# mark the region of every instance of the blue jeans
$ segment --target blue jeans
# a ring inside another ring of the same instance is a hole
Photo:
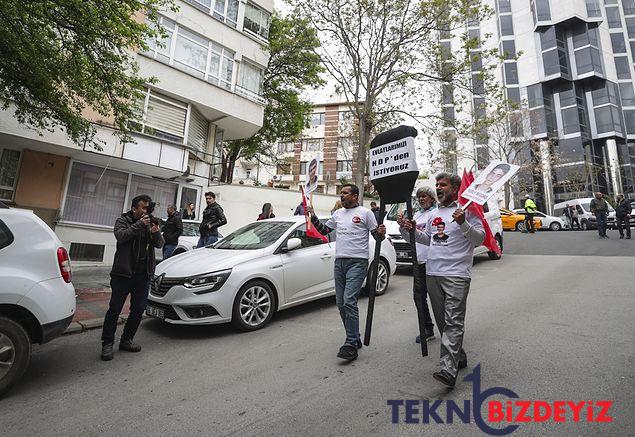
[[[216,236],[210,235],[205,237],[201,236],[198,241],[197,248],[198,248],[210,245],[218,241],[218,236]]]
[[[363,282],[367,275],[368,269],[368,259],[340,258],[336,258],[334,266],[334,277],[336,296],[336,301],[346,333],[346,340],[345,344],[355,347],[361,342],[359,331],[359,313],[357,300],[359,296]]]
[[[607,213],[603,211],[597,211],[595,214],[597,222],[597,225],[599,236],[602,237],[606,236],[607,220]]]
[[[176,244],[164,244],[163,249],[163,260],[167,259],[172,256],[172,255],[174,251],[177,246]]]
[[[132,340],[138,328],[145,310],[149,289],[149,278],[145,275],[136,275],[131,278],[116,276],[111,277],[111,296],[108,310],[105,316],[101,339],[103,344],[112,343],[114,342],[118,319],[129,293],[131,295],[130,304],[130,312],[125,325],[121,340]]]

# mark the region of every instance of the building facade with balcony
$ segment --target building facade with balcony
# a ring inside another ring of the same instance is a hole
[[[580,197],[590,197],[593,192],[601,191],[612,196],[622,193],[631,198],[635,197],[635,97],[633,75],[635,48],[635,0],[486,0],[496,13],[493,19],[481,22],[468,19],[465,30],[472,38],[490,34],[490,44],[495,44],[505,56],[497,77],[505,87],[507,98],[526,108],[527,120],[510,123],[511,137],[531,142],[530,152],[541,170],[537,173],[520,175],[521,180],[529,181],[522,190],[534,195],[548,212],[554,203]],[[480,168],[490,160],[487,136],[480,139],[453,138],[448,127],[446,147],[467,146],[472,152],[470,159],[447,159],[446,168],[456,170],[476,164]],[[477,109],[485,100],[484,91],[475,78],[473,85],[472,106]],[[457,42],[457,35],[441,32],[441,44],[451,51]],[[452,90],[444,90],[443,103],[444,111],[452,119]],[[471,65],[475,75],[482,66],[477,62]]]
[[[327,194],[338,194],[342,184],[352,182],[353,171],[356,167],[355,157],[359,147],[351,105],[347,103],[329,103],[314,105],[310,120],[310,126],[302,132],[301,137],[296,141],[280,141],[277,146],[277,155],[279,159],[276,170],[271,182],[276,186],[284,186],[296,190],[304,183],[307,163],[315,158],[319,158],[318,177],[318,185],[317,192]]]
[[[61,130],[40,135],[17,122],[11,109],[0,113],[0,200],[16,207],[31,209],[49,224],[68,248],[73,262],[110,263],[116,249],[112,228],[116,218],[129,209],[132,197],[148,193],[157,204],[156,216],[165,217],[167,205],[174,204],[181,210],[189,201],[195,204],[198,218],[204,208],[204,193],[219,175],[220,143],[224,140],[250,137],[262,126],[264,107],[261,91],[263,72],[268,62],[267,44],[269,19],[273,6],[273,0],[177,0],[179,12],[165,12],[160,22],[168,35],[161,45],[149,40],[149,50],[135,54],[142,76],[158,78],[156,83],[147,86],[143,100],[137,102],[140,116],[132,125],[134,142],[124,144],[113,134],[112,123],[87,110],[86,117],[94,123],[103,147],[97,148],[72,143]]]

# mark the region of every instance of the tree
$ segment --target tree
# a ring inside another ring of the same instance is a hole
[[[294,140],[308,124],[308,118],[312,109],[311,103],[302,99],[301,94],[306,87],[316,88],[324,83],[319,75],[324,71],[320,63],[320,58],[315,52],[320,43],[315,31],[307,21],[294,16],[280,17],[274,14],[271,21],[268,47],[270,58],[268,66],[264,74],[262,90],[266,103],[262,128],[254,135],[246,139],[228,141],[224,148],[223,155],[221,181],[231,182],[235,163],[238,158],[254,159],[271,164],[275,157],[272,147],[279,139]]]
[[[136,117],[133,101],[141,96],[141,88],[154,79],[140,77],[133,56],[136,49],[147,49],[146,41],[162,36],[158,21],[158,11],[163,8],[176,9],[171,0],[108,0],[94,1],[72,0],[47,0],[34,2],[0,1],[0,97],[4,111],[14,105],[16,120],[35,129],[41,134],[61,126],[71,140],[77,143],[86,142],[99,148],[99,142],[94,140],[95,128],[82,114],[88,107],[105,117],[111,119],[120,136],[128,140],[128,122]]]
[[[431,73],[430,64],[436,62],[440,53],[437,31],[442,27],[451,30],[464,25],[466,16],[479,16],[489,10],[476,0],[291,0],[297,12],[308,18],[317,29],[323,45],[320,53],[325,67],[337,85],[337,89],[352,105],[351,110],[357,120],[360,151],[355,158],[356,162],[355,183],[362,188],[367,165],[367,149],[373,132],[396,123],[405,117],[411,117],[416,120],[428,116],[406,107],[409,100],[415,107],[420,100],[412,96],[421,96],[421,86],[440,83],[447,79],[436,73]],[[457,62],[464,65],[470,61],[465,57],[461,60]]]

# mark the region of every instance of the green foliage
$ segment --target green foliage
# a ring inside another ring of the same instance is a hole
[[[297,137],[308,124],[308,118],[312,109],[312,104],[299,96],[306,87],[317,88],[323,84],[320,74],[324,71],[320,63],[320,58],[315,52],[320,43],[315,30],[307,21],[293,16],[283,18],[274,14],[271,20],[268,49],[270,56],[269,63],[264,75],[263,86],[263,93],[266,103],[262,128],[250,138],[228,142],[225,147],[224,180],[230,182],[233,164],[238,157],[264,159],[273,158],[272,146],[280,139],[291,140]]]
[[[15,116],[20,123],[29,125],[39,132],[52,131],[59,126],[63,127],[70,139],[78,143],[86,142],[98,146],[94,139],[95,129],[81,114],[85,109],[91,108],[105,118],[112,118],[120,135],[127,139],[127,122],[134,118],[134,109],[130,102],[141,96],[140,91],[144,84],[153,80],[138,76],[138,68],[134,61],[134,50],[147,47],[144,41],[158,37],[161,32],[151,24],[158,21],[158,11],[163,8],[175,9],[171,0],[54,0],[30,1],[0,0],[0,97],[3,109],[8,109],[12,103],[16,107]]]

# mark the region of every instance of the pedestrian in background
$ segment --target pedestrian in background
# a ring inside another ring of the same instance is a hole
[[[368,274],[369,260],[369,232],[373,235],[378,245],[385,236],[386,229],[383,224],[378,226],[373,213],[368,209],[359,205],[359,188],[352,184],[346,184],[342,186],[340,195],[343,208],[339,209],[323,225],[311,209],[311,220],[316,229],[323,235],[327,235],[334,230],[338,231],[334,267],[334,277],[336,296],[336,301],[346,333],[346,339],[344,344],[339,350],[336,357],[349,361],[355,360],[358,356],[358,349],[362,347],[359,330],[359,320],[358,299],[362,285]]]
[[[185,209],[182,213],[182,219],[191,220],[195,220],[195,207],[194,203],[189,202],[191,203],[188,203]]]
[[[293,215],[296,216],[301,215],[305,215],[305,209],[303,203],[300,203],[296,208]]]
[[[218,228],[226,224],[227,222],[223,209],[216,201],[216,196],[212,191],[205,193],[205,196],[207,206],[203,212],[203,216],[201,224],[199,228],[200,236],[197,246],[198,248],[210,245],[218,241]]]
[[[425,340],[428,341],[434,338],[434,325],[427,302],[428,292],[426,281],[426,264],[429,250],[429,246],[421,243],[416,243],[416,247],[418,267],[418,278],[415,278],[414,284],[420,286],[413,288],[413,298],[417,311],[419,332],[423,331],[425,336]],[[414,214],[413,218],[417,230],[421,232],[425,232],[430,216],[436,212],[436,196],[432,188],[422,187],[416,191],[416,197],[421,207],[421,209]],[[410,233],[405,231],[403,227],[404,216],[400,213],[397,221],[400,226],[400,232],[405,241],[410,242]],[[418,334],[416,338],[416,343],[420,343],[422,338]]]
[[[163,261],[171,257],[178,244],[178,240],[183,232],[183,225],[180,213],[176,210],[176,206],[170,205],[167,209],[168,217],[163,227],[163,236],[164,240],[163,253]]]
[[[591,213],[595,215],[598,230],[599,238],[602,239],[606,239],[610,238],[606,235],[607,219],[609,209],[608,202],[603,198],[603,194],[600,192],[595,193],[595,198],[591,200],[590,205],[590,209]]]
[[[569,227],[569,229],[572,229],[572,213],[571,206],[568,204],[567,203],[563,211],[563,215],[565,216],[566,222]]]
[[[526,198],[524,205],[525,213],[525,233],[529,232],[530,233],[535,233],[534,215],[537,210],[537,207],[535,203],[527,193]]]
[[[273,212],[273,208],[271,204],[272,203],[264,203],[262,207],[262,211],[259,215],[257,219],[258,221],[272,218],[276,218]]]
[[[458,204],[458,194],[462,179],[455,174],[441,173],[436,176],[436,190],[438,202],[438,209],[428,216],[428,221],[424,232],[415,229],[415,238],[417,242],[430,246],[426,263],[427,275],[427,285],[433,311],[438,328],[441,333],[440,370],[434,373],[433,377],[447,386],[454,387],[459,369],[467,368],[467,358],[463,348],[464,326],[466,311],[466,304],[470,286],[474,247],[480,246],[485,238],[485,231],[481,219],[470,211],[463,211]],[[406,231],[410,231],[416,224],[404,219],[402,227]],[[433,228],[443,233],[443,238],[432,238]]]
[[[577,209],[578,207],[577,205],[572,205],[570,208],[571,214],[571,218],[572,222],[571,225],[572,230],[576,229],[576,224],[577,226],[577,230],[580,230],[581,226],[580,225],[579,218],[579,214]]]
[[[380,209],[375,201],[371,201],[370,204],[370,209],[373,213],[375,216],[377,222],[379,222],[379,215]]]
[[[105,361],[113,360],[113,348],[118,319],[128,295],[130,293],[130,311],[119,344],[119,350],[131,352],[139,352],[142,348],[132,340],[135,335],[146,307],[149,288],[149,281],[155,270],[155,255],[154,248],[162,248],[164,241],[157,222],[152,223],[147,211],[152,199],[147,195],[140,195],[132,199],[132,209],[116,220],[114,227],[114,233],[116,240],[116,251],[111,272],[111,296],[108,309],[104,321],[101,338],[102,342],[101,358]]]
[[[620,239],[624,239],[624,232],[623,228],[627,229],[626,230],[626,239],[631,239],[630,218],[632,212],[632,208],[629,200],[625,199],[623,194],[617,195],[616,204],[616,217],[617,227],[620,235]]]

